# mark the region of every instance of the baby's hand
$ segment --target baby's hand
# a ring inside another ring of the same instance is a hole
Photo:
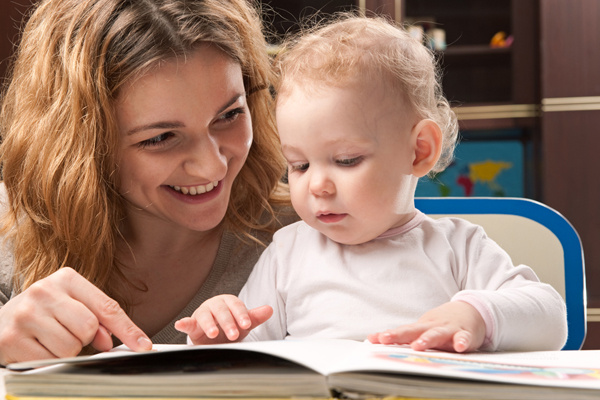
[[[175,323],[176,329],[187,334],[193,344],[226,343],[232,341],[241,341],[253,329],[268,320],[273,313],[273,309],[267,305],[248,310],[242,301],[232,295],[218,295],[206,301],[195,311],[191,317],[182,318]]]
[[[468,303],[460,301],[446,303],[427,312],[416,322],[393,329],[369,335],[368,340],[373,343],[386,344],[409,344],[415,350],[423,351],[429,349],[435,349],[447,351],[465,352],[476,351],[481,347],[485,339],[486,328],[484,320],[476,309]]]

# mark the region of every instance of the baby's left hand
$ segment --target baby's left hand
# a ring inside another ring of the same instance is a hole
[[[460,352],[469,352],[478,350],[482,345],[485,339],[486,328],[485,323],[479,312],[467,302],[456,301],[446,303],[427,312],[421,316],[417,322],[369,335],[368,340],[373,343],[380,344],[409,344],[415,350],[423,351],[429,349]]]

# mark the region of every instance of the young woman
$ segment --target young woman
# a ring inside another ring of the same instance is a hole
[[[0,364],[34,359],[77,355],[87,346],[107,351],[116,339],[136,350],[148,349],[152,343],[184,343],[185,335],[173,328],[173,321],[189,315],[206,299],[220,293],[237,294],[262,250],[288,213],[285,196],[279,196],[279,180],[286,167],[280,155],[271,110],[271,67],[258,13],[244,0],[41,0],[24,29],[13,67],[10,84],[4,94],[0,119],[2,184],[1,223],[3,238],[0,259]]]

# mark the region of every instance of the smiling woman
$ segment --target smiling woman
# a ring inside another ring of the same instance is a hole
[[[76,355],[85,347],[106,350],[119,340],[136,350],[149,348],[150,340],[162,343],[183,343],[186,336],[174,328],[173,321],[191,314],[203,300],[218,293],[237,293],[272,234],[288,218],[294,218],[280,182],[285,166],[279,152],[272,114],[272,97],[267,89],[273,78],[259,14],[244,0],[45,0],[38,3],[25,27],[2,103],[0,160],[3,173],[0,210],[3,244],[0,262],[0,363]]]
[[[136,229],[167,232],[184,227],[196,231],[207,231],[216,227],[225,215],[233,183],[245,161],[252,142],[252,128],[240,65],[215,46],[201,45],[183,60],[176,59],[165,63],[124,87],[117,100],[116,117],[121,135],[118,160],[121,193],[128,201],[126,206],[144,211],[131,213],[132,217],[126,223]]]

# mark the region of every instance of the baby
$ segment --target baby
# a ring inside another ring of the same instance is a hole
[[[514,266],[509,256],[476,225],[457,218],[432,219],[414,208],[415,188],[420,177],[443,170],[451,160],[458,132],[456,118],[442,92],[433,54],[402,29],[381,18],[348,16],[304,34],[280,53],[277,62],[280,74],[277,90],[276,116],[282,151],[288,163],[288,176],[292,205],[303,220],[279,230],[259,261],[238,298],[228,294],[207,300],[191,317],[178,321],[175,327],[187,333],[192,344],[242,340],[264,340],[290,338],[345,338],[387,344],[410,344],[415,350],[436,349],[460,352],[480,350],[560,350],[567,337],[565,303],[551,286],[540,282],[529,266]]]

